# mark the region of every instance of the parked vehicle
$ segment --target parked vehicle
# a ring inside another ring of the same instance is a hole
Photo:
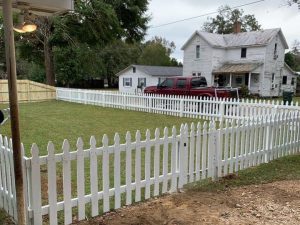
[[[172,77],[167,79],[160,84],[156,86],[152,86],[145,88],[144,93],[160,94],[169,95],[179,95],[198,96],[211,97],[234,98],[238,98],[238,89],[226,88],[208,87],[207,82],[205,77]]]

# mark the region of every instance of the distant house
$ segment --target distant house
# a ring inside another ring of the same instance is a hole
[[[237,24],[234,33],[225,35],[196,31],[189,39],[182,48],[184,52],[184,63],[183,72],[184,76],[202,76],[206,77],[208,84],[223,87],[236,87],[247,86],[252,94],[256,94],[267,97],[278,96],[282,95],[282,91],[287,90],[295,91],[296,87],[296,74],[284,63],[285,50],[288,49],[288,45],[281,29],[270,29],[258,31],[240,33],[240,24]]]
[[[130,66],[115,75],[119,77],[119,91],[122,92],[133,93],[142,92],[145,87],[150,86],[155,86],[164,81],[167,77],[178,76],[182,76],[183,72],[183,67],[170,67],[156,66],[134,65],[130,65]]]

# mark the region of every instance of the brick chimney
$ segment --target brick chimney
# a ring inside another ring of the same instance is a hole
[[[241,25],[242,25],[240,21],[236,21],[234,24],[233,31],[233,33],[238,34],[236,33],[241,33]]]

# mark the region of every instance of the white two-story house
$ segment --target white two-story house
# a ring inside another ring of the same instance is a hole
[[[202,76],[206,77],[208,84],[221,87],[236,87],[247,86],[251,93],[266,97],[280,96],[284,90],[295,91],[296,87],[296,74],[284,63],[285,50],[288,49],[288,45],[281,29],[269,29],[265,30],[241,33],[239,23],[235,29],[234,33],[225,35],[196,31],[189,39],[182,48],[184,52],[184,59],[183,76]]]

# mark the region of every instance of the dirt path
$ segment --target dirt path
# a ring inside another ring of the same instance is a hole
[[[246,186],[218,192],[199,192],[189,191],[185,193],[175,194],[152,200],[148,202],[125,208],[90,221],[81,222],[80,225],[95,224],[104,225],[140,225],[144,224],[149,225],[160,225],[207,224],[268,224],[277,225],[281,224],[296,225],[300,224],[300,181],[282,181],[269,184]]]

